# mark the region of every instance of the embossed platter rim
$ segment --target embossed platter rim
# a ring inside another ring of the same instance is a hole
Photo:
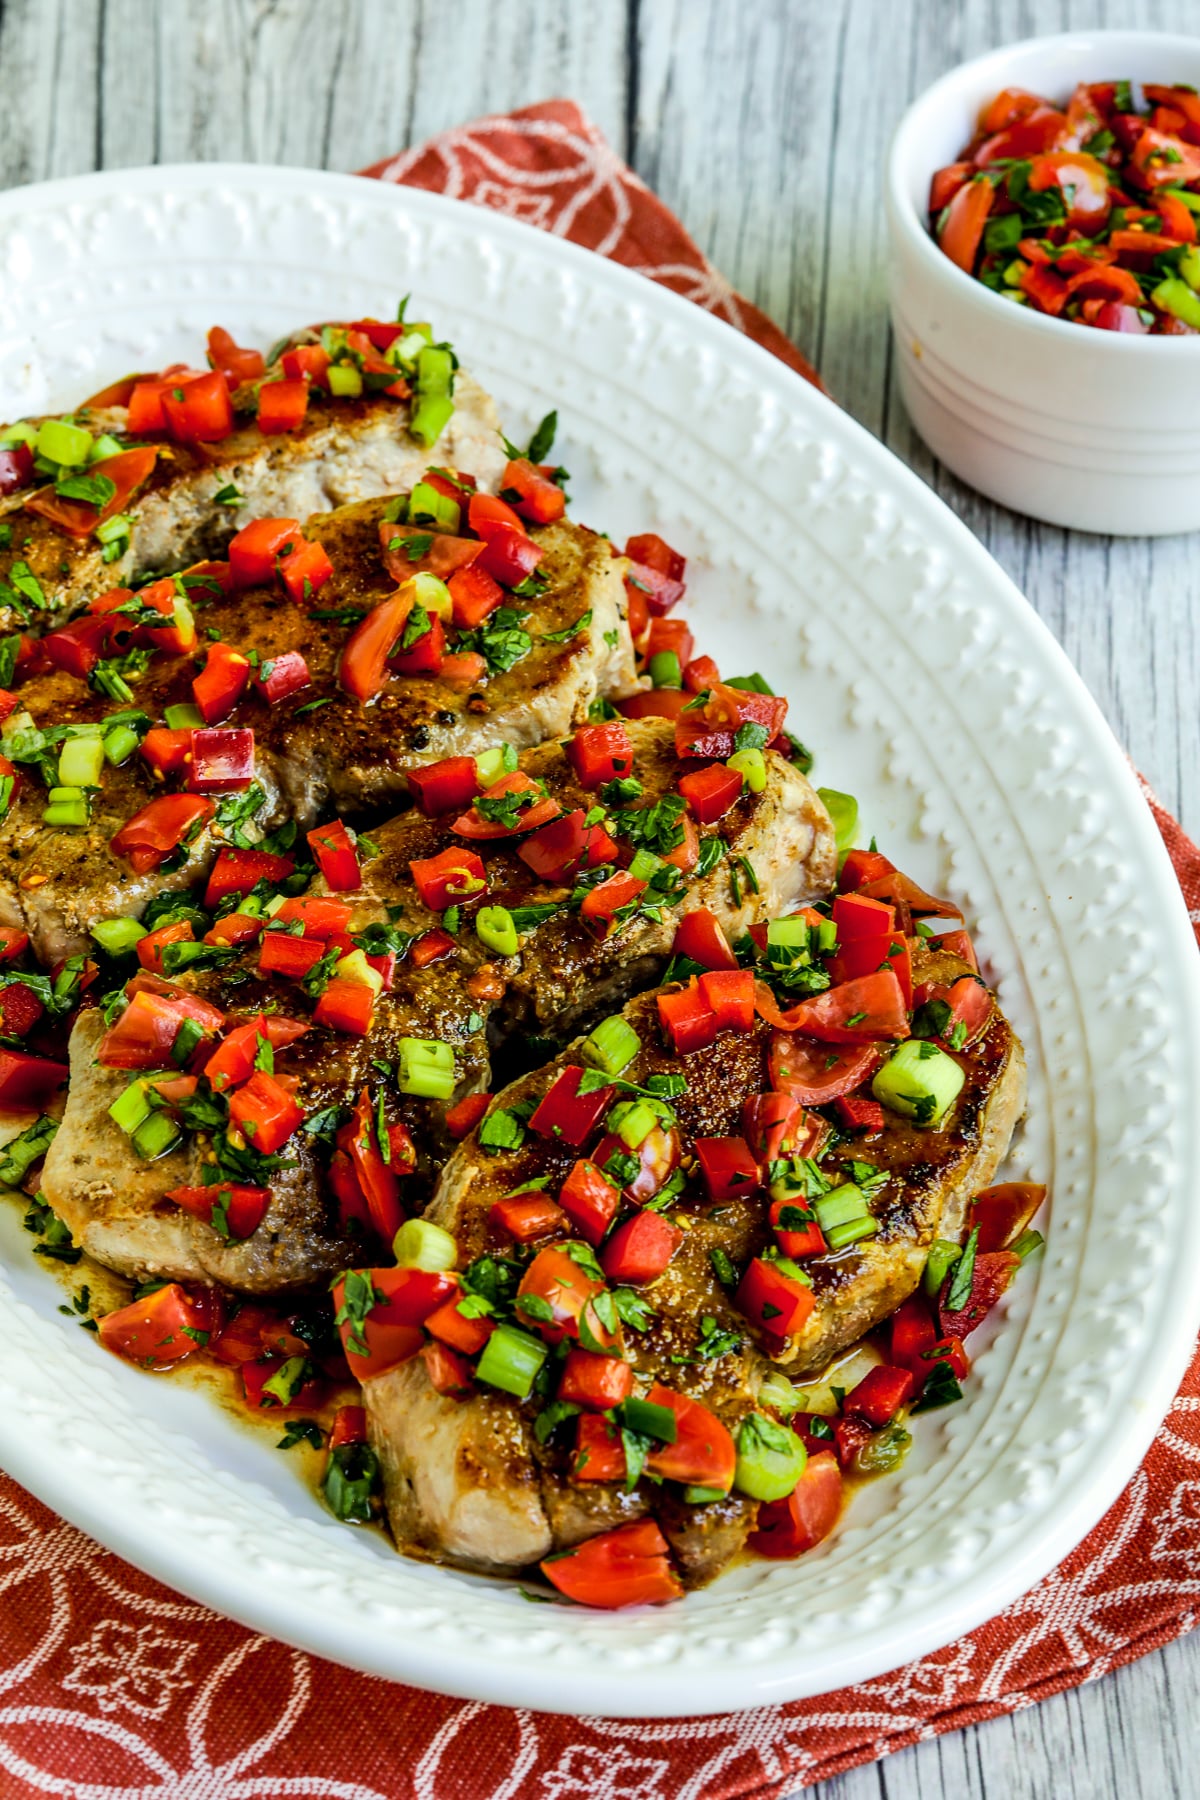
[[[557,402],[581,516],[614,532],[657,525],[692,556],[697,635],[720,659],[773,673],[819,756],[818,779],[858,792],[870,827],[916,875],[959,896],[1031,1056],[1031,1117],[1015,1161],[1054,1182],[1049,1254],[1014,1291],[1007,1324],[983,1346],[965,1405],[925,1426],[903,1476],[860,1497],[834,1541],[794,1566],[745,1565],[674,1609],[615,1618],[528,1607],[512,1587],[406,1562],[324,1517],[280,1458],[236,1429],[202,1393],[119,1366],[56,1315],[61,1290],[33,1261],[11,1208],[0,1217],[0,1464],[61,1513],[154,1575],[242,1621],[333,1659],[447,1692],[549,1710],[644,1716],[730,1711],[871,1679],[970,1630],[1038,1579],[1085,1534],[1133,1472],[1182,1374],[1200,1319],[1189,1271],[1200,1249],[1194,1097],[1200,1089],[1200,970],[1170,865],[1126,763],[1064,655],[983,549],[919,481],[831,403],[739,334],[630,272],[495,214],[377,183],[298,170],[215,165],[127,171],[14,191],[0,198],[0,417],[60,404],[119,372],[181,356],[214,319],[258,342],[302,318],[385,310],[408,287],[498,399],[513,436]],[[749,532],[733,501],[750,482],[765,504]]]

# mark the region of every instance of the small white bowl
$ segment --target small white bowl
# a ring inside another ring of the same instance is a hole
[[[1004,87],[1018,86],[1064,103],[1078,82],[1114,79],[1200,85],[1200,38],[1115,29],[1026,40],[975,59],[941,78],[910,107],[897,128],[888,156],[886,194],[890,249],[889,285],[902,395],[914,425],[939,460],[970,485],[1017,511],[1070,528],[1123,535],[1158,535],[1200,529],[1200,337],[1135,337],[1088,328],[1008,304],[941,253],[926,227],[930,178],[971,140],[981,107]]]

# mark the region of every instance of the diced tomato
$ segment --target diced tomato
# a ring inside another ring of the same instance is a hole
[[[167,428],[163,402],[163,394],[168,384],[161,379],[151,378],[133,383],[127,402],[127,428],[132,435],[140,436],[165,432]]]
[[[686,986],[676,991],[661,992],[655,997],[661,1025],[679,1055],[706,1048],[715,1040],[718,1029],[717,1020],[696,984],[694,980]]]
[[[482,1120],[490,1105],[490,1096],[486,1094],[472,1094],[465,1097],[447,1109],[445,1116],[446,1129],[452,1139],[460,1140],[469,1135]]]
[[[329,982],[317,1003],[314,1013],[314,1022],[349,1035],[364,1037],[371,1028],[374,1011],[374,999],[371,988],[364,984],[336,977]]]
[[[282,556],[292,553],[303,540],[300,522],[293,518],[267,517],[253,520],[241,528],[230,541],[228,555],[233,586],[238,589],[271,583]]]
[[[234,431],[235,419],[228,385],[221,372],[215,371],[165,384],[161,390],[160,401],[166,428],[178,442],[193,444],[220,441]]]
[[[872,877],[868,876],[858,883],[858,891],[865,895],[890,901],[899,909],[905,907],[913,914],[920,915],[958,917],[961,910],[953,903],[929,894],[909,877],[895,869]]]
[[[412,860],[408,866],[422,902],[430,911],[440,913],[468,896],[485,891],[487,884],[486,870],[477,852],[451,846],[432,858]]]
[[[234,709],[244,692],[250,676],[251,668],[248,658],[225,643],[220,642],[209,645],[204,669],[191,681],[195,701],[208,725],[220,723]]]
[[[399,674],[408,675],[437,674],[440,670],[446,647],[445,632],[440,616],[435,613],[428,616],[428,623],[406,649],[395,649],[388,659],[388,667]]]
[[[842,1407],[845,1413],[861,1417],[874,1427],[881,1428],[890,1423],[897,1413],[913,1397],[914,1377],[907,1368],[876,1364],[845,1397]]]
[[[256,1152],[265,1155],[275,1154],[304,1120],[303,1110],[275,1077],[256,1069],[247,1082],[235,1091],[230,1100],[230,1117]]]
[[[279,925],[302,922],[304,937],[324,940],[345,935],[349,928],[352,910],[348,902],[330,896],[303,895],[287,898],[273,916],[273,922]]]
[[[1067,128],[1067,121],[1063,113],[1040,100],[1031,111],[990,136],[975,150],[974,159],[976,166],[981,168],[996,161],[1031,157],[1051,149],[1064,138]]]
[[[969,933],[963,929],[946,932],[938,938],[932,947],[944,950],[960,958],[973,973],[979,974],[978,959]]]
[[[187,790],[198,793],[220,793],[244,789],[249,786],[255,772],[255,738],[253,729],[221,727],[195,730],[191,733],[192,746],[187,778]]]
[[[265,382],[259,389],[257,420],[259,430],[265,435],[296,431],[305,419],[309,398],[309,385],[305,379],[285,378],[280,380]]]
[[[260,351],[239,347],[229,332],[218,326],[209,329],[207,340],[208,358],[213,369],[219,370],[233,387],[260,379],[265,372],[265,359]]]
[[[953,1269],[946,1278],[938,1300],[938,1323],[941,1337],[963,1340],[980,1324],[1007,1289],[1020,1266],[1020,1258],[1012,1251],[976,1252],[969,1298],[963,1307],[951,1312],[947,1306],[947,1298],[954,1279]]]
[[[215,813],[213,800],[201,796],[173,794],[156,797],[130,819],[111,839],[110,848],[115,856],[127,858],[136,873],[146,873],[158,868],[172,852],[188,841]]]
[[[689,695],[694,695],[718,684],[721,680],[719,668],[713,659],[707,655],[701,655],[690,660],[683,669],[683,686]]]
[[[639,595],[649,619],[665,615],[684,594],[684,583],[664,574],[649,564],[631,558],[624,579],[632,610],[633,595]]]
[[[434,817],[470,805],[479,790],[476,761],[473,756],[461,756],[447,759],[410,772],[407,776],[409,791],[417,809],[427,817]]]
[[[722,926],[714,914],[708,908],[698,908],[685,914],[677,928],[673,946],[673,955],[687,958],[710,970],[735,970],[737,963]]]
[[[266,1306],[250,1301],[242,1301],[232,1315],[210,1339],[207,1349],[216,1361],[227,1366],[236,1367],[261,1357],[270,1340],[282,1335],[283,1327],[279,1315]]]
[[[440,1342],[432,1341],[423,1344],[420,1352],[431,1385],[440,1395],[459,1400],[467,1399],[474,1391],[473,1369],[470,1363]]]
[[[165,1197],[193,1216],[213,1225],[221,1236],[240,1243],[254,1234],[265,1216],[271,1197],[268,1188],[229,1183],[206,1186],[183,1186],[168,1191]]]
[[[656,654],[673,651],[678,658],[681,670],[690,661],[694,648],[694,635],[685,620],[658,616],[651,619],[644,652],[647,661]]]
[[[599,1245],[615,1219],[621,1203],[620,1192],[593,1163],[585,1159],[578,1159],[560,1187],[559,1205],[583,1238],[595,1247]]]
[[[67,624],[46,634],[41,643],[42,652],[52,666],[83,679],[88,677],[107,648],[111,630],[110,622],[107,618],[87,617]]]
[[[450,1273],[391,1267],[366,1269],[357,1272],[373,1291],[363,1319],[350,1316],[338,1320],[343,1349],[353,1376],[361,1381],[409,1359],[419,1353],[423,1339],[421,1327],[434,1312],[459,1291],[458,1277]],[[347,1279],[344,1275],[333,1284],[335,1315],[345,1312]]]
[[[495,1328],[495,1321],[485,1316],[467,1318],[460,1309],[459,1298],[457,1294],[444,1302],[424,1320],[425,1329],[434,1337],[464,1355],[476,1355],[482,1350]]]
[[[487,674],[487,665],[484,657],[475,651],[444,655],[438,674],[442,683],[465,687],[472,687],[482,684]]]
[[[581,870],[593,868],[610,861],[617,855],[618,845],[599,824],[586,825],[587,813],[579,809],[554,820],[523,841],[518,850],[518,855],[540,881],[556,883],[574,880]]]
[[[970,1226],[979,1228],[978,1251],[989,1252],[1007,1250],[1023,1234],[1045,1201],[1047,1191],[1044,1184],[1026,1183],[1003,1183],[980,1192],[973,1200],[970,1213]]]
[[[96,526],[119,513],[153,472],[159,450],[152,446],[141,446],[98,461],[89,467],[87,474],[106,478],[114,484],[114,491],[101,507],[86,501],[64,499],[51,488],[30,497],[26,504],[26,510],[40,515],[72,536],[82,538],[93,532]]]
[[[758,1163],[764,1166],[786,1155],[784,1147],[803,1111],[798,1101],[788,1094],[771,1092],[749,1097],[744,1101],[742,1115],[745,1142]]]
[[[647,1456],[645,1467],[666,1479],[728,1491],[732,1485],[736,1464],[736,1449],[730,1433],[714,1412],[700,1402],[655,1383],[646,1396],[649,1403],[665,1407],[674,1414],[677,1438],[670,1444],[657,1445]]]
[[[24,952],[29,943],[29,933],[17,927],[8,925],[0,925],[0,962],[11,961]]]
[[[710,691],[706,702],[680,715],[676,723],[676,753],[680,758],[725,759],[733,753],[736,733],[744,723],[758,724],[768,731],[768,743],[782,732],[787,713],[787,699],[717,683]]]
[[[220,1328],[222,1305],[219,1290],[171,1283],[97,1320],[99,1340],[106,1348],[146,1369],[165,1370],[203,1347]]]
[[[290,598],[298,605],[307,606],[333,574],[333,565],[324,547],[320,543],[304,540],[288,553],[281,556],[278,565],[278,573]]]
[[[387,678],[387,663],[394,646],[400,638],[413,604],[412,587],[401,587],[396,593],[373,608],[348,636],[339,663],[339,681],[346,691],[365,705],[381,690]]]
[[[815,1302],[811,1288],[781,1273],[776,1264],[757,1256],[748,1265],[737,1289],[735,1303],[748,1321],[774,1339],[783,1339],[799,1331],[814,1310]]]
[[[30,987],[20,982],[13,982],[0,990],[0,1028],[6,1036],[22,1038],[35,1026],[45,1010],[42,1002]]]
[[[467,565],[456,569],[449,577],[447,582],[453,605],[452,622],[461,629],[475,629],[500,605],[504,598],[504,590],[488,571],[473,560]],[[471,545],[473,557],[480,553],[477,545]]]
[[[455,819],[451,827],[456,834],[474,840],[498,839],[534,830],[558,816],[561,810],[559,803],[546,794],[540,783],[519,768],[502,776],[475,802],[471,809]],[[527,796],[527,802],[516,801],[511,810],[512,823],[488,816],[491,807],[481,811],[480,800],[490,803],[500,800],[506,796]]]
[[[678,788],[698,822],[703,825],[717,823],[741,796],[744,785],[743,777],[739,771],[727,768],[724,763],[715,763],[682,775],[678,782]]]
[[[612,1157],[618,1154],[626,1163],[631,1157],[636,1171],[622,1182],[621,1189],[626,1198],[641,1207],[660,1193],[681,1161],[681,1145],[678,1131],[656,1123],[635,1151],[631,1152],[623,1140],[614,1133],[606,1133],[592,1151],[591,1159],[600,1169],[606,1169]]]
[[[323,1403],[325,1391],[323,1381],[315,1372],[309,1374],[284,1403],[267,1385],[284,1367],[289,1358],[281,1355],[270,1355],[241,1364],[242,1398],[252,1411],[272,1411],[301,1412],[315,1409]]]
[[[707,1137],[695,1139],[694,1147],[709,1198],[715,1201],[740,1197],[756,1191],[761,1184],[762,1171],[744,1139],[740,1137]]]
[[[553,1246],[549,1246],[538,1252],[524,1274],[518,1288],[518,1298],[530,1295],[547,1303],[553,1318],[528,1321],[544,1337],[553,1344],[564,1338],[578,1339],[580,1318],[587,1307],[589,1331],[603,1347],[610,1347],[615,1340],[588,1304],[603,1285],[591,1278],[568,1253]]]
[[[565,497],[562,489],[542,474],[539,469],[525,458],[510,460],[506,466],[500,486],[517,512],[535,525],[552,523],[563,516],[565,509]]]
[[[937,1341],[937,1333],[929,1304],[922,1293],[917,1292],[906,1299],[892,1316],[890,1339],[890,1361],[893,1366],[908,1370],[915,1380],[918,1389],[923,1386],[931,1368],[929,1356]]]
[[[645,533],[630,537],[625,546],[625,555],[631,560],[646,566],[676,582],[683,584],[686,570],[686,559],[655,533]]]
[[[936,217],[963,186],[974,174],[974,166],[969,162],[957,162],[936,170],[931,179],[928,207],[930,214]]]
[[[627,730],[620,720],[579,727],[566,745],[566,754],[581,785],[588,790],[595,790],[609,781],[630,775],[633,765],[633,749]]]
[[[622,1439],[615,1422],[591,1412],[584,1412],[576,1421],[575,1455],[571,1465],[571,1479],[578,1483],[625,1481],[627,1468]]]
[[[206,909],[214,910],[231,895],[248,894],[261,880],[275,886],[287,879],[294,871],[295,864],[291,857],[258,850],[222,846],[208,878],[203,903]]]
[[[830,1044],[860,1044],[866,1040],[903,1039],[911,1034],[902,991],[896,974],[890,968],[840,985],[798,1003],[787,1015],[793,1029]]]
[[[295,937],[285,933],[267,930],[262,936],[258,966],[259,972],[264,975],[275,974],[294,980],[302,979],[321,959],[323,952],[322,941]]]
[[[67,1079],[68,1066],[64,1063],[0,1047],[0,1108],[13,1111],[42,1110]]]
[[[228,1033],[205,1063],[204,1074],[215,1091],[223,1092],[248,1080],[254,1071],[256,1060],[262,1053],[263,1042],[273,1051],[284,1048],[310,1030],[308,1024],[276,1014],[265,1015],[261,1013]]]
[[[362,886],[361,870],[355,842],[344,823],[339,819],[327,825],[313,828],[306,835],[321,873],[330,889],[336,892],[355,892]]]
[[[791,1560],[811,1549],[829,1535],[840,1516],[844,1495],[842,1475],[835,1456],[826,1449],[809,1457],[795,1488],[785,1499],[760,1505],[755,1531],[748,1538],[748,1547],[758,1555],[773,1560]]]
[[[17,443],[0,452],[0,495],[8,495],[31,483],[34,475],[34,459],[32,451],[27,444]]]
[[[619,915],[624,908],[632,905],[648,887],[645,881],[626,872],[618,872],[589,891],[581,904],[580,915],[596,936],[603,938],[613,935],[621,923]]]
[[[638,719],[650,717],[677,719],[687,706],[691,697],[687,692],[681,689],[662,688],[642,690],[617,703],[618,710],[623,717],[629,719]]]
[[[972,1044],[987,1028],[994,1012],[994,996],[978,976],[966,975],[959,978],[950,986],[937,983],[922,984],[913,995],[919,1007],[942,1006],[948,1009],[948,1016],[937,1041],[949,1049],[961,1050]]]
[[[555,1588],[577,1603],[599,1609],[614,1610],[633,1605],[662,1603],[682,1597],[683,1589],[670,1564],[667,1544],[656,1522],[646,1518],[586,1540],[582,1545],[541,1562],[542,1573]]]
[[[194,940],[194,932],[190,922],[176,922],[159,928],[144,935],[136,946],[137,958],[141,967],[161,975],[166,973],[162,953],[172,943]]]
[[[656,1280],[666,1271],[685,1234],[660,1213],[642,1210],[615,1230],[604,1247],[600,1260],[606,1275],[612,1282],[642,1284]]]
[[[850,1043],[836,1046],[805,1039],[791,1032],[777,1031],[772,1036],[768,1055],[769,1077],[775,1090],[788,1094],[806,1106],[824,1105],[860,1086],[873,1071],[882,1057],[879,1047],[873,1044],[854,1045]]]
[[[527,1194],[508,1198],[494,1203],[489,1210],[489,1217],[498,1230],[505,1232],[521,1243],[530,1242],[549,1233],[567,1227],[567,1216],[559,1206],[542,1194]]]
[[[530,1129],[540,1134],[580,1148],[596,1128],[612,1100],[614,1089],[609,1085],[601,1086],[581,1095],[579,1091],[585,1075],[583,1066],[568,1065],[559,1072],[529,1120]]]
[[[632,1393],[634,1372],[631,1364],[619,1357],[574,1347],[568,1351],[560,1378],[557,1398],[601,1412],[617,1407]]]
[[[98,1048],[97,1059],[101,1066],[131,1070],[158,1069],[170,1065],[172,1049],[185,1013],[163,996],[143,992],[134,994],[124,1013],[108,1028]],[[63,1071],[54,1086],[65,1079],[66,1065],[56,1065]],[[210,1032],[217,1027],[209,1023],[203,1027]]]

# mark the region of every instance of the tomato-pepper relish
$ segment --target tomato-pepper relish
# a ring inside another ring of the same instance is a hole
[[[1200,96],[1190,86],[1114,81],[1078,85],[1064,106],[1020,89],[1004,89],[983,109],[975,135],[954,163],[934,173],[929,202],[930,229],[941,248],[960,268],[1009,301],[1070,322],[1132,334],[1191,335],[1200,330],[1200,249],[1197,245],[1197,217],[1200,213]]]

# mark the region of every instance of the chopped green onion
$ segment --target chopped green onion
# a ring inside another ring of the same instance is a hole
[[[351,363],[333,363],[328,368],[325,376],[332,397],[359,397],[363,390],[363,380],[361,372]]]
[[[22,443],[32,448],[36,444],[38,436],[38,428],[27,421],[17,421],[5,427],[0,436],[0,447],[6,448]]]
[[[702,1505],[725,1499],[727,1496],[724,1490],[699,1486],[686,1486],[684,1493],[684,1499],[687,1504],[696,1505]]]
[[[790,1380],[777,1370],[772,1369],[764,1377],[758,1392],[758,1402],[786,1416],[802,1409],[802,1394]]]
[[[829,1250],[838,1250],[860,1240],[876,1235],[878,1231],[878,1222],[872,1217],[866,1215],[832,1226],[824,1235]]]
[[[67,739],[62,745],[58,766],[58,779],[62,787],[78,789],[98,786],[102,775],[105,757],[103,739],[76,737]]]
[[[818,1198],[814,1203],[818,1221],[823,1233],[840,1224],[869,1215],[865,1199],[859,1187],[852,1183],[844,1183]]]
[[[893,1472],[903,1461],[912,1443],[912,1435],[902,1426],[894,1422],[881,1432],[873,1433],[861,1446],[854,1456],[854,1470],[861,1475],[873,1475]]]
[[[88,801],[82,790],[76,786],[51,787],[48,796],[48,804],[42,814],[43,823],[60,828],[85,826],[89,821]]]
[[[296,1356],[287,1359],[263,1384],[263,1391],[269,1393],[283,1406],[289,1405],[302,1388],[308,1375],[307,1360],[304,1356]]]
[[[476,1376],[482,1382],[511,1394],[521,1401],[529,1397],[535,1379],[548,1354],[546,1345],[530,1334],[507,1324],[501,1324],[492,1332],[477,1365]]]
[[[1193,291],[1200,289],[1200,247],[1194,244],[1187,246],[1177,264],[1178,273]]]
[[[102,561],[107,564],[118,559],[128,547],[132,526],[132,519],[130,515],[122,513],[101,521],[93,529],[93,534],[102,545]]]
[[[1011,1247],[1014,1252],[1023,1262],[1031,1255],[1043,1247],[1045,1240],[1041,1233],[1033,1229],[1029,1229],[1021,1234]]]
[[[461,519],[461,508],[458,502],[425,481],[419,481],[410,494],[408,506],[408,519],[410,524],[433,526],[436,531],[455,536],[459,531]]]
[[[1167,277],[1157,284],[1149,296],[1152,303],[1195,329],[1200,329],[1200,296],[1183,280],[1178,277]]]
[[[147,1161],[151,1161],[166,1153],[182,1140],[182,1134],[169,1114],[162,1110],[154,1112],[133,1131],[131,1141],[135,1152]]]
[[[953,1264],[957,1262],[962,1254],[961,1246],[949,1240],[935,1239],[930,1248],[922,1280],[925,1293],[934,1300],[940,1292],[946,1276]]]
[[[83,428],[62,420],[45,420],[37,431],[36,453],[47,460],[65,466],[81,466],[87,462],[92,443],[92,435]]]
[[[757,748],[746,748],[735,752],[727,759],[726,766],[732,770],[742,775],[745,784],[751,792],[759,793],[765,790],[767,783],[767,770],[762,750]]]
[[[665,866],[664,860],[643,846],[636,850],[628,869],[629,875],[639,880],[651,882]]]
[[[454,1269],[458,1257],[458,1245],[453,1235],[430,1221],[419,1219],[408,1219],[397,1231],[393,1240],[393,1251],[397,1266],[434,1272]]]
[[[152,1108],[148,1098],[145,1083],[139,1080],[126,1087],[108,1109],[110,1117],[126,1135],[131,1135],[151,1114]]]
[[[109,433],[101,433],[91,444],[88,455],[89,462],[99,461],[123,452],[124,446],[119,439]]]
[[[751,1413],[742,1421],[737,1438],[737,1459],[734,1481],[735,1489],[753,1499],[768,1502],[782,1499],[792,1492],[806,1467],[807,1455],[803,1442],[791,1429],[758,1413]]]
[[[398,1044],[396,1083],[398,1091],[423,1097],[444,1100],[452,1095],[455,1083],[454,1052],[452,1046],[438,1041],[401,1038]]]
[[[613,1015],[599,1023],[581,1045],[581,1055],[586,1063],[613,1077],[620,1075],[641,1049],[641,1039],[621,1015]]]
[[[677,1421],[672,1409],[632,1395],[624,1403],[621,1410],[622,1423],[626,1429],[637,1432],[663,1443],[672,1444],[677,1441]]]
[[[767,939],[768,949],[776,947],[798,950],[807,950],[809,939],[809,923],[802,917],[789,917],[770,920],[767,926]]]
[[[658,1123],[659,1115],[655,1107],[643,1099],[622,1103],[612,1108],[606,1121],[607,1128],[615,1133],[630,1151],[637,1151]]]
[[[656,652],[649,660],[648,670],[654,689],[682,689],[682,672],[678,653],[672,650]]]
[[[409,426],[410,434],[425,446],[431,445],[445,428],[453,414],[453,357],[448,349],[426,345],[416,357],[416,375],[417,395]]]
[[[927,1040],[909,1039],[899,1045],[873,1078],[872,1091],[875,1098],[888,1109],[921,1125],[938,1125],[962,1090],[965,1080],[964,1070],[952,1057]]]
[[[202,729],[205,723],[203,715],[196,705],[189,703],[181,703],[165,707],[164,718],[167,728],[174,730],[191,729]]]
[[[103,741],[103,751],[105,759],[113,766],[121,766],[138,747],[140,740],[137,732],[127,725],[118,725],[108,732]]]
[[[427,572],[420,572],[412,578],[414,598],[414,611],[418,606],[430,614],[436,613],[445,624],[450,621],[453,613],[453,599],[446,584],[439,578]]]
[[[510,911],[505,907],[497,905],[480,908],[475,919],[475,928],[477,936],[486,947],[505,957],[518,955],[520,948],[520,940]]]
[[[143,928],[137,921],[127,918],[111,918],[96,922],[90,929],[90,934],[107,954],[117,956],[129,953],[146,934]]]
[[[336,1518],[347,1523],[369,1523],[373,1516],[372,1498],[379,1479],[379,1462],[375,1453],[366,1443],[354,1442],[337,1446],[331,1451],[322,1481],[322,1490],[326,1503]]]
[[[858,823],[859,807],[855,797],[829,788],[818,788],[817,793],[829,815],[835,831],[837,853],[841,854],[853,845]]]
[[[514,748],[506,743],[481,753],[475,758],[477,775],[480,785],[485,789],[494,785],[504,774],[513,772],[517,766],[517,757]]]

